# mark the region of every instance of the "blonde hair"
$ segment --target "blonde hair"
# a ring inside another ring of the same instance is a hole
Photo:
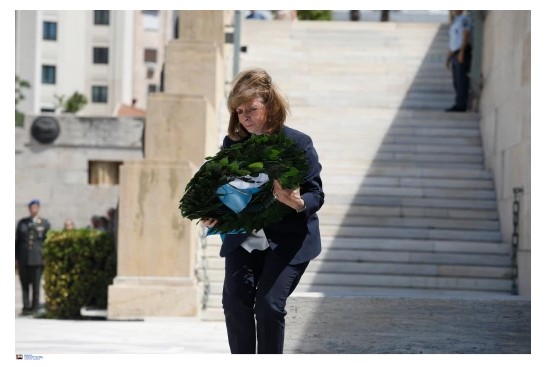
[[[264,134],[271,134],[280,131],[284,125],[289,109],[289,104],[287,98],[272,81],[271,76],[264,70],[260,68],[254,68],[242,72],[237,75],[233,82],[231,91],[228,97],[227,105],[230,115],[228,129],[228,135],[233,141],[241,140],[251,134],[240,124],[236,108],[245,103],[253,100],[259,98],[267,110],[265,128]]]

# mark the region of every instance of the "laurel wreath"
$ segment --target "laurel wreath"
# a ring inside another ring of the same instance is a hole
[[[273,195],[272,191],[274,179],[278,179],[284,189],[292,189],[300,186],[308,173],[308,163],[304,151],[282,132],[270,135],[252,135],[246,142],[237,143],[228,148],[224,148],[212,157],[207,157],[204,163],[186,186],[184,194],[179,203],[179,208],[183,217],[191,220],[212,218],[218,221],[212,230],[222,233],[257,231],[270,224],[280,221],[286,214],[291,213],[293,209],[276,200]],[[237,214],[221,202],[216,191],[219,187],[236,179],[249,180],[246,176],[257,177],[261,172],[269,175],[269,181],[259,188],[262,190],[255,194],[247,206]]]

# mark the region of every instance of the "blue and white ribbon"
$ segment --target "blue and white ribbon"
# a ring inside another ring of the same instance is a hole
[[[262,173],[255,177],[247,175],[236,179],[219,187],[216,191],[218,198],[229,208],[237,214],[247,207],[253,196],[255,194],[260,191],[262,186],[268,182],[269,178],[267,174]],[[212,228],[209,228],[207,235],[210,235],[220,233]],[[237,230],[229,233],[245,233],[245,230]]]

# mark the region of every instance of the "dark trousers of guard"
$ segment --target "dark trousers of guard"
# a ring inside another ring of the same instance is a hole
[[[456,94],[455,103],[455,107],[463,111],[467,110],[468,104],[469,80],[469,75],[471,64],[472,49],[469,46],[465,48],[464,55],[464,59],[463,63],[458,62],[457,57],[459,51],[454,51],[451,57],[452,74],[453,84]]]
[[[250,253],[242,247],[239,247],[225,258],[225,277],[223,291],[223,305],[230,349],[232,354],[283,354],[285,331],[285,317],[287,313],[285,309],[287,298],[295,289],[309,262],[296,265],[290,265],[279,257],[269,248],[263,251],[254,250]]]
[[[23,304],[23,311],[37,311],[39,308],[39,299],[40,295],[41,279],[43,268],[43,266],[19,266],[19,276],[22,290]],[[30,300],[30,296],[29,287],[33,288],[32,289],[32,303]]]

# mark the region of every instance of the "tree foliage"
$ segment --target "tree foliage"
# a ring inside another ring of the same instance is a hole
[[[332,11],[330,10],[298,10],[297,12],[297,16],[299,20],[332,20]]]
[[[76,113],[82,109],[86,105],[88,101],[86,97],[82,94],[76,91],[63,103],[64,107],[64,112],[71,113]],[[64,96],[56,96],[60,101],[64,101]]]
[[[24,89],[29,89],[31,86],[29,82],[23,79],[19,78],[19,76],[15,75],[15,122],[16,126],[23,126],[24,114],[16,108],[20,102],[25,99],[23,92]]]

